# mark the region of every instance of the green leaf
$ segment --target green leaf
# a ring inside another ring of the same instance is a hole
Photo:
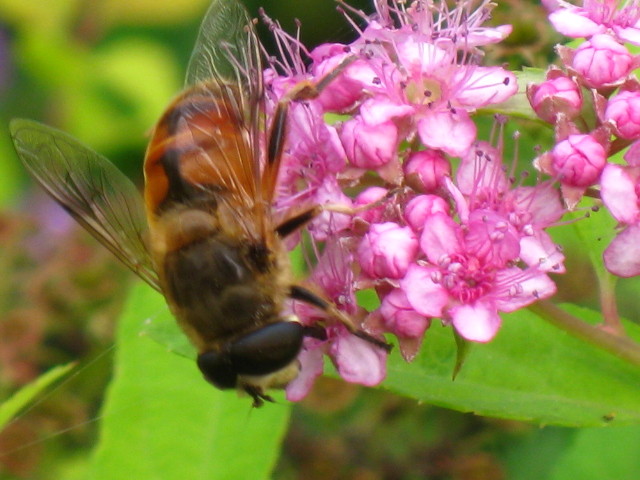
[[[164,348],[138,333],[146,318],[153,317],[167,310],[162,297],[146,286],[138,285],[133,291],[119,325],[115,364],[115,376],[109,388],[103,412],[100,439],[93,461],[91,478],[99,480],[130,478],[138,480],[150,479],[177,480],[257,479],[268,478],[277,458],[281,441],[287,425],[289,408],[286,404],[267,405],[260,410],[252,411],[250,398],[238,398],[235,392],[223,392],[215,389],[204,381],[193,361],[170,353]]]
[[[120,24],[148,25],[165,24],[173,26],[182,22],[197,19],[204,12],[211,0],[175,0],[167,3],[160,8],[155,0],[130,0],[126,2],[119,0],[103,0],[95,6],[98,17],[107,23]]]
[[[511,480],[538,480],[551,478],[551,473],[570,447],[580,430],[576,429],[557,427],[545,427],[514,436],[508,439],[502,455],[506,472],[505,477]]]
[[[525,68],[521,71],[512,72],[516,75],[518,84],[518,92],[507,100],[501,103],[481,110],[493,113],[500,113],[506,115],[540,121],[531,107],[526,95],[526,90],[528,85],[534,83],[539,83],[545,80],[545,71],[537,68]]]
[[[599,426],[611,424],[628,424],[640,422],[640,396],[637,389],[640,384],[640,369],[600,349],[585,343],[546,323],[528,311],[521,311],[515,314],[503,315],[503,325],[497,337],[490,343],[477,345],[470,351],[460,372],[452,382],[451,375],[456,363],[456,344],[448,328],[439,328],[435,323],[428,331],[420,354],[412,364],[405,364],[396,353],[391,358],[384,386],[398,393],[426,402],[466,412],[474,412],[481,415],[567,426]],[[574,315],[594,324],[601,320],[596,312],[575,307],[564,307]],[[626,326],[633,337],[640,338],[640,328],[630,323]]]
[[[136,38],[128,38],[109,43],[106,47],[92,54],[85,63],[85,77],[91,79],[80,89],[66,88],[65,107],[68,113],[65,128],[100,152],[123,146],[139,148],[145,134],[156,122],[171,100],[181,88],[182,74],[171,54],[171,50],[156,43]]]
[[[638,478],[638,472],[640,472],[640,458],[637,447],[640,443],[640,426],[628,426],[619,428],[597,429],[585,429],[576,434],[571,445],[557,463],[552,474],[546,477],[551,480],[571,480],[575,479],[588,480],[615,479],[622,480]]]
[[[49,387],[69,373],[76,365],[74,362],[69,364],[58,366],[53,368],[16,392],[7,400],[0,405],[0,430],[4,428],[11,419],[22,410],[28,406],[29,404]]]
[[[472,342],[465,339],[454,330],[453,333],[456,344],[456,363],[453,371],[452,378],[455,379],[455,378],[462,368],[472,346]]]
[[[186,336],[179,327],[176,321],[166,307],[164,310],[155,315],[151,318],[147,318],[140,329],[140,335],[147,336],[159,344],[165,347],[167,351],[177,354],[195,362],[197,356],[197,352]]]
[[[584,212],[575,212],[564,218],[571,218],[579,220],[572,222],[573,242],[580,252],[586,253],[589,257],[594,268],[599,275],[606,273],[603,262],[603,253],[618,232],[616,230],[617,221],[604,209],[600,208],[597,212],[590,212],[589,218],[579,219],[584,216]],[[585,199],[580,204],[584,209],[589,208],[594,205],[594,201],[590,199]]]
[[[9,208],[14,204],[16,196],[18,193],[23,173],[10,141],[9,135],[3,135],[0,139],[0,156],[3,160],[0,164],[0,207]]]
[[[405,363],[396,351],[391,355],[387,378],[382,386],[398,393],[422,401],[466,412],[470,411],[481,415],[566,426],[595,426],[636,423],[640,422],[640,397],[637,393],[637,387],[640,383],[640,370],[604,351],[575,338],[557,329],[527,310],[504,316],[503,325],[496,339],[488,344],[476,344],[465,352],[464,364],[454,381],[452,377],[458,358],[458,348],[449,328],[441,328],[435,323],[427,333],[421,352],[412,364]],[[190,358],[194,357],[193,349],[168,316],[161,316],[146,324],[143,332],[172,350]],[[578,317],[591,323],[597,323],[602,320],[597,312],[570,306],[564,308]],[[626,327],[636,338],[640,338],[640,327],[627,322]]]

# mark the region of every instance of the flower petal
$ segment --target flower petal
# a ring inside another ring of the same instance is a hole
[[[463,243],[461,227],[450,217],[443,213],[436,213],[426,218],[424,222],[424,229],[420,239],[420,247],[426,254],[430,262],[436,265],[441,261],[443,257],[462,252]]]
[[[297,377],[286,386],[286,398],[290,401],[300,401],[306,396],[311,389],[316,378],[323,373],[323,352],[321,348],[314,349],[303,349],[297,358],[300,363],[300,371]]]
[[[441,285],[433,282],[433,276],[437,274],[438,270],[434,268],[424,267],[414,264],[409,267],[406,275],[400,282],[400,287],[404,292],[412,308],[418,313],[427,317],[439,317],[442,313],[442,308],[448,303],[448,293]]]
[[[471,146],[476,137],[476,127],[473,121],[469,117],[468,113],[462,109],[458,109],[453,112],[448,110],[426,114],[423,118],[418,121],[418,132],[421,140],[425,145],[434,149],[440,149],[452,156],[463,156]]]
[[[552,240],[550,236],[544,231],[539,230],[530,236],[525,236],[520,239],[520,257],[525,263],[531,267],[535,267],[542,271],[554,273],[565,273],[564,263],[565,257],[557,245]]]
[[[386,377],[386,363],[387,353],[383,350],[362,339],[350,334],[338,336],[331,346],[330,353],[335,363],[341,377],[348,382],[361,384],[367,386],[374,386],[380,383]]]
[[[514,74],[500,67],[476,67],[470,71],[466,71],[460,70],[453,82],[464,85],[457,94],[455,100],[461,104],[470,107],[477,108],[492,104],[500,103],[508,99],[518,91],[518,83]]]
[[[606,268],[612,273],[625,278],[640,275],[640,224],[633,224],[621,232],[610,244],[605,251],[603,255]]]
[[[512,312],[531,304],[540,299],[547,298],[556,293],[556,286],[549,276],[542,271],[534,268],[527,269],[523,271],[518,268],[511,268],[502,270],[496,274],[496,283],[502,287],[500,292],[495,292],[494,298],[496,301],[497,310],[505,312]]]
[[[559,33],[572,38],[588,37],[603,31],[605,27],[588,18],[587,14],[584,9],[577,7],[570,7],[556,10],[549,15],[549,19]]]
[[[472,304],[468,304],[460,305],[449,310],[453,324],[459,334],[468,340],[480,342],[488,342],[495,336],[501,324],[501,319],[497,312],[496,307],[490,302],[479,301]]]
[[[614,218],[620,222],[629,224],[635,223],[640,212],[638,206],[638,197],[635,188],[635,182],[627,170],[618,165],[608,164],[604,169],[602,173],[600,182],[602,199],[608,209]]]

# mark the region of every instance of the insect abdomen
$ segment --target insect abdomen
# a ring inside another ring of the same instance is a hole
[[[179,319],[186,326],[185,330],[194,329],[198,335],[198,342],[209,345],[223,341],[252,329],[259,325],[275,321],[277,314],[274,299],[268,295],[260,284],[253,265],[249,264],[244,254],[245,250],[228,243],[218,236],[213,235],[207,238],[184,246],[167,254],[164,261],[165,294],[170,298]]]

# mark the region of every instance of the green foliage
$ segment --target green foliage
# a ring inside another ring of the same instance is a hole
[[[414,363],[407,364],[396,358],[390,362],[388,378],[384,385],[392,390],[426,402],[483,415],[530,421],[544,425],[586,426],[637,423],[640,419],[640,401],[636,387],[640,381],[640,370],[611,355],[559,331],[531,313],[526,311],[504,316],[504,324],[495,340],[485,345],[474,345],[456,379],[452,380],[451,375],[456,359],[455,341],[448,329],[441,329],[434,325],[428,333],[421,353]],[[566,307],[581,319],[595,323],[599,318],[598,313],[589,310]],[[636,338],[640,338],[638,326],[628,324],[629,330]]]
[[[496,339],[488,344],[467,345],[464,362],[456,378],[452,379],[458,360],[458,346],[450,330],[433,325],[427,335],[421,351],[412,364],[407,364],[396,351],[392,354],[388,367],[388,376],[382,387],[416,400],[476,414],[501,418],[531,421],[542,425],[587,426],[640,423],[640,400],[636,387],[640,382],[640,369],[614,356],[558,330],[530,312],[524,311],[504,316],[504,323]],[[143,327],[143,332],[164,345],[168,349],[186,357],[194,358],[194,351],[175,323],[167,314],[155,318]],[[567,306],[567,310],[582,319],[594,324],[601,320],[598,312]],[[640,327],[627,322],[628,331],[634,338],[640,338]]]
[[[236,392],[222,392],[205,383],[194,362],[168,352],[163,347],[138,334],[144,318],[151,318],[166,310],[163,298],[145,285],[138,285],[133,290],[123,313],[118,330],[115,364],[115,375],[108,392],[103,410],[100,437],[93,461],[90,478],[97,480],[135,478],[139,480],[155,478],[172,479],[267,479],[277,458],[281,441],[287,425],[290,406],[283,402],[253,412],[249,398],[237,398]]]
[[[8,399],[0,405],[0,431],[19,413],[27,407],[55,383],[69,374],[76,365],[71,363],[66,365],[61,365],[53,368],[16,392]]]

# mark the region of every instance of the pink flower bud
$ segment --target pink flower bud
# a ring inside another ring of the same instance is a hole
[[[327,85],[318,98],[325,111],[343,111],[353,105],[362,97],[364,84],[359,77],[373,78],[375,75],[365,61],[357,60],[344,69],[338,76]],[[340,44],[323,44],[314,49],[311,53],[311,57],[314,62],[313,73],[317,79],[334,71],[350,54],[347,46]]]
[[[363,191],[358,195],[354,201],[354,207],[359,207],[372,204],[382,199],[389,192],[385,188],[374,186]],[[380,222],[385,209],[385,205],[379,205],[367,209],[356,215],[356,217],[366,222],[371,224]]]
[[[395,157],[398,139],[398,132],[396,126],[390,121],[373,125],[365,123],[361,117],[356,117],[344,123],[340,132],[340,138],[348,158],[352,165],[366,169],[376,169],[385,165]]]
[[[624,80],[634,67],[634,59],[625,46],[621,45],[611,36],[604,34],[595,35],[575,50],[572,63],[573,69],[583,77],[588,86],[598,88],[603,86],[619,84]]]
[[[571,79],[565,76],[559,76],[559,77],[547,80],[537,85],[533,85],[529,87],[527,93],[533,109],[540,118],[549,123],[555,123],[558,113],[563,113],[569,118],[573,118],[578,115],[582,107],[582,95],[576,83]]]
[[[400,289],[396,289],[389,293],[382,301],[380,308],[380,312],[384,321],[385,327],[392,333],[402,338],[421,338],[430,324],[430,320],[416,312],[411,306],[404,292]]]
[[[439,187],[442,177],[451,175],[451,168],[450,164],[445,158],[442,152],[438,150],[426,150],[416,152],[410,155],[403,167],[407,183],[415,190],[421,192],[425,193],[433,191]]]
[[[615,126],[618,134],[621,138],[632,140],[640,137],[640,92],[636,91],[621,91],[608,101],[604,116],[606,120],[611,121]]]
[[[363,271],[372,278],[402,278],[405,274],[410,263],[415,259],[418,249],[418,240],[410,227],[401,227],[397,224],[392,222],[372,225],[369,231],[362,240],[358,248],[357,254]]]
[[[594,184],[598,179],[606,163],[607,155],[605,149],[593,136],[584,134],[573,134],[557,144],[552,151],[552,167],[556,175],[560,176],[560,181],[564,184],[576,187],[587,187]]]
[[[442,197],[434,195],[419,195],[410,200],[407,204],[404,211],[404,217],[408,224],[412,227],[414,231],[418,232],[422,231],[426,219],[431,215],[438,213],[443,213],[449,216],[449,207],[447,203]]]

